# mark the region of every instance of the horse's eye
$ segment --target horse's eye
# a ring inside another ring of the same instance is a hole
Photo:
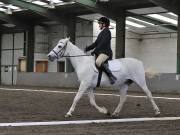
[[[59,44],[58,48],[62,48]]]

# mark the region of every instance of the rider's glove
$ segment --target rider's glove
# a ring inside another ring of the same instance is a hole
[[[93,50],[91,53],[92,57],[95,53]]]
[[[89,50],[87,50],[87,45],[84,50],[84,54],[85,53]]]

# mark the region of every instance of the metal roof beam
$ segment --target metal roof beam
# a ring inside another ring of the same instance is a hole
[[[104,6],[102,6],[98,4],[93,0],[74,0],[75,2],[87,8],[88,8],[93,11],[97,12],[110,18],[114,20],[116,20],[116,15],[106,9],[108,9],[108,6],[107,8]]]
[[[162,7],[168,10],[177,14],[180,14],[180,9],[179,4],[180,6],[180,1],[178,0],[169,0],[171,1],[167,0],[148,0],[150,1],[157,5]]]
[[[177,31],[177,27],[169,24],[170,25],[163,25],[164,23],[160,21],[156,20],[143,16],[138,15],[133,13],[128,12],[127,15],[128,16],[134,17],[141,20],[151,23],[155,24],[156,25],[161,25],[161,27],[165,27],[164,28],[172,30]]]
[[[5,13],[0,12],[0,20],[4,21],[8,23],[14,24],[25,29],[28,29],[29,27],[29,26],[26,21],[25,23],[23,20],[18,19],[15,17],[9,15],[3,14]]]
[[[67,20],[66,16],[62,15],[64,14],[59,14],[58,12],[58,15],[52,11],[48,10],[47,8],[36,5],[22,0],[0,0],[5,3],[9,3],[17,6],[23,8],[30,10],[33,12],[34,12],[51,20],[56,20],[54,21],[60,22],[64,24],[68,23],[67,22]]]
[[[151,7],[155,7],[157,6],[153,3],[147,3],[143,4],[136,4],[129,6],[126,7],[126,10],[136,9],[141,8],[147,8]]]

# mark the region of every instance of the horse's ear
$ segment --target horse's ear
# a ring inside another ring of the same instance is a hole
[[[69,41],[70,39],[70,37],[65,38]]]

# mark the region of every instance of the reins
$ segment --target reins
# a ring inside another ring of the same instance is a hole
[[[91,55],[75,55],[73,56],[61,56],[64,57],[76,57],[89,56],[93,56]]]
[[[89,56],[93,56],[91,55],[86,55],[88,54],[83,55],[79,55],[69,56],[64,56],[65,51],[66,51],[67,46],[67,42],[62,49],[61,49],[57,52],[53,50],[52,50],[56,56],[57,60],[58,59],[60,58],[57,56],[66,57],[78,57]]]

